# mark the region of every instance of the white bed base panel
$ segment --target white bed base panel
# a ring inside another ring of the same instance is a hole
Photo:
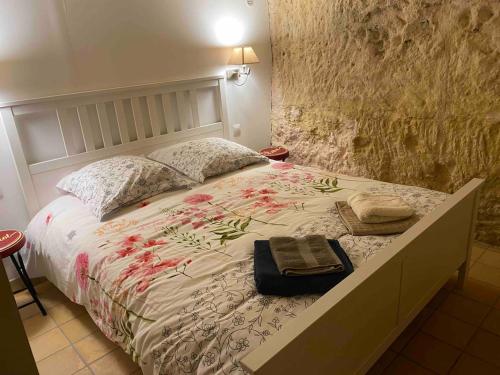
[[[463,285],[470,257],[480,187],[484,181],[479,179],[473,179],[392,243],[382,252],[371,259],[283,328],[279,333],[270,338],[241,361],[242,366],[252,374],[260,375],[297,374],[364,374],[416,316],[458,268],[459,282]]]
[[[229,138],[227,108],[224,76],[212,76],[194,79],[86,92],[13,102],[0,104],[0,114],[8,138],[12,156],[16,165],[18,177],[30,217],[36,214],[40,208],[56,198],[59,194],[55,186],[62,177],[94,161],[122,154],[134,154],[145,155],[156,149],[175,143],[212,136]],[[48,124],[58,127],[64,152],[60,157],[34,161],[28,160],[32,145],[23,136],[22,119],[29,115],[35,126],[43,126],[48,113],[56,123]],[[198,93],[203,90],[213,90],[214,121],[207,122],[200,119],[200,101]]]

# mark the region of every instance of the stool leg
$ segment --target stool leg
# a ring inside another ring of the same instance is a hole
[[[18,252],[18,262],[13,255],[10,256],[13,263],[17,271],[26,287],[30,293],[34,301],[37,305],[42,314],[43,315],[47,315],[46,311],[38,297],[37,293],[26,271],[21,255]]]

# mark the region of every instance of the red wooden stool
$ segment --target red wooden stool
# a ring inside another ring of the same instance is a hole
[[[289,156],[289,150],[284,147],[278,146],[274,146],[272,147],[265,148],[261,150],[260,149],[260,154],[269,158],[269,159],[276,160],[285,161]]]
[[[19,252],[23,247],[25,243],[25,237],[23,233],[15,230],[2,230],[0,233],[0,255],[1,259],[8,257],[10,257],[18,273],[26,288],[14,292],[14,294],[27,289],[30,293],[33,299],[33,301],[24,304],[18,307],[22,308],[33,303],[36,303],[42,314],[47,315],[46,311],[38,297],[37,293],[27,273],[21,256]],[[17,261],[14,255],[17,253]]]

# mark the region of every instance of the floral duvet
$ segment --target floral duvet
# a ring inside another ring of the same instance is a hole
[[[424,189],[343,176],[287,163],[272,163],[264,166],[251,167],[209,182],[195,189],[160,195],[129,207],[110,221],[100,222],[74,197],[68,195],[56,199],[37,214],[27,229],[30,268],[40,270],[74,302],[84,305],[92,318],[106,336],[121,346],[142,368],[144,374],[232,374],[243,373],[239,360],[285,326],[287,321],[295,318],[320,296],[310,295],[289,298],[259,295],[256,291],[253,278],[253,241],[276,235],[302,235],[316,233],[338,239],[357,268],[388,244],[395,236],[350,237],[335,211],[333,202],[345,199],[356,190],[398,194],[414,207],[419,215],[424,215],[446,199],[446,194]]]

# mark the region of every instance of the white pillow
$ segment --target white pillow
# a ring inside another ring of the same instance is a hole
[[[269,159],[248,148],[233,142],[220,138],[205,138],[205,139],[189,141],[160,149],[155,151],[148,155],[149,158],[167,165],[186,175],[192,179],[201,183],[208,177],[230,172],[248,165],[260,162],[269,162]]]
[[[118,156],[92,163],[75,172],[70,174],[59,181],[57,188],[66,192],[71,193],[81,200],[100,221],[117,209],[166,191],[189,186],[192,182],[173,170],[159,163],[137,156]]]

